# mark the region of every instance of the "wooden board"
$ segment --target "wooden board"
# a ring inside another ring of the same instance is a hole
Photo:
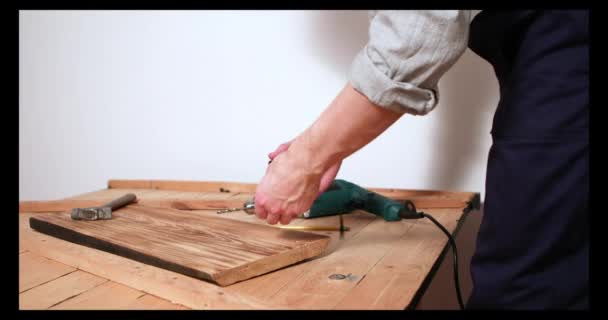
[[[119,180],[113,179],[108,181],[108,190],[129,188],[133,190],[147,190],[151,189],[172,191],[205,192],[205,193],[216,192],[223,193],[229,197],[233,195],[245,194],[251,198],[256,190],[256,184],[231,182],[213,181],[190,181],[168,180]],[[369,190],[398,201],[409,200],[413,202],[417,208],[463,208],[468,206],[479,207],[479,194],[471,192],[462,192],[431,190],[417,190],[365,187]],[[185,197],[179,202],[167,202],[152,204],[156,206],[174,208],[184,210],[203,210],[210,209],[209,206],[222,206],[229,207],[233,204],[222,204],[222,200],[215,203],[208,203],[204,201],[198,201]],[[35,202],[32,204],[26,204],[30,207],[36,206]],[[237,199],[229,199],[233,201]],[[237,206],[241,205],[237,202]]]
[[[68,213],[54,213],[40,214],[30,218],[30,227],[35,230],[62,239],[119,255],[145,263],[225,286],[282,268],[319,255],[327,248],[330,240],[328,236],[305,232],[287,230],[220,217],[200,215],[178,210],[131,205],[113,213],[113,220],[77,221],[71,219]]]
[[[136,203],[141,205],[150,207],[167,208],[182,210],[214,210],[238,207],[243,206],[245,200],[155,200],[146,200],[136,199]],[[104,205],[114,199],[107,199],[103,200],[64,200],[42,201],[24,201],[19,203],[19,213],[27,212],[31,213],[58,212],[70,211],[75,208],[99,207]]]
[[[264,277],[264,275],[226,287],[220,287],[211,282],[207,282],[165,269],[143,263],[103,251],[94,249],[63,240],[35,231],[29,227],[29,218],[40,214],[20,214],[19,221],[19,230],[20,246],[28,249],[27,251],[70,266],[108,280],[126,285],[133,288],[162,298],[174,303],[180,304],[192,309],[268,309],[272,306],[249,296],[227,292],[226,290],[240,284]],[[49,282],[51,283],[61,280],[61,278]],[[293,268],[285,268],[281,270],[288,270]],[[273,272],[266,275],[271,275],[278,272]],[[48,285],[44,284],[35,288]]]

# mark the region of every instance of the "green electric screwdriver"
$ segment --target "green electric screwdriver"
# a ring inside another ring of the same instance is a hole
[[[414,204],[410,201],[399,202],[368,190],[348,181],[336,179],[325,192],[320,195],[314,202],[309,211],[305,212],[302,217],[307,219],[349,213],[358,209],[363,210],[381,217],[386,221],[398,221],[402,219],[415,219],[422,218],[423,214],[416,211]]]

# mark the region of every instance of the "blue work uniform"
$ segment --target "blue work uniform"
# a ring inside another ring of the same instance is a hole
[[[497,309],[589,309],[589,209],[588,205],[589,183],[589,11],[482,11],[471,23],[469,48],[493,65],[500,87],[500,99],[494,118],[491,132],[493,141],[488,158],[484,213],[471,266],[474,287],[466,307],[472,309],[488,308]]]

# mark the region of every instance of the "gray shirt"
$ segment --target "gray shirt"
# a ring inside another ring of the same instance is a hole
[[[439,101],[438,82],[445,72],[451,68],[464,52],[468,45],[469,24],[479,10],[426,10],[384,11],[370,11],[369,41],[354,59],[349,80],[354,89],[366,96],[374,104],[402,113],[408,113],[416,115],[423,115],[433,110]]]

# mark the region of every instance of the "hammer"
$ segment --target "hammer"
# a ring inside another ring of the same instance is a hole
[[[107,220],[112,218],[112,211],[120,208],[132,203],[136,201],[136,196],[131,193],[125,195],[99,207],[80,208],[76,208],[72,209],[71,214],[71,218],[74,220]]]

